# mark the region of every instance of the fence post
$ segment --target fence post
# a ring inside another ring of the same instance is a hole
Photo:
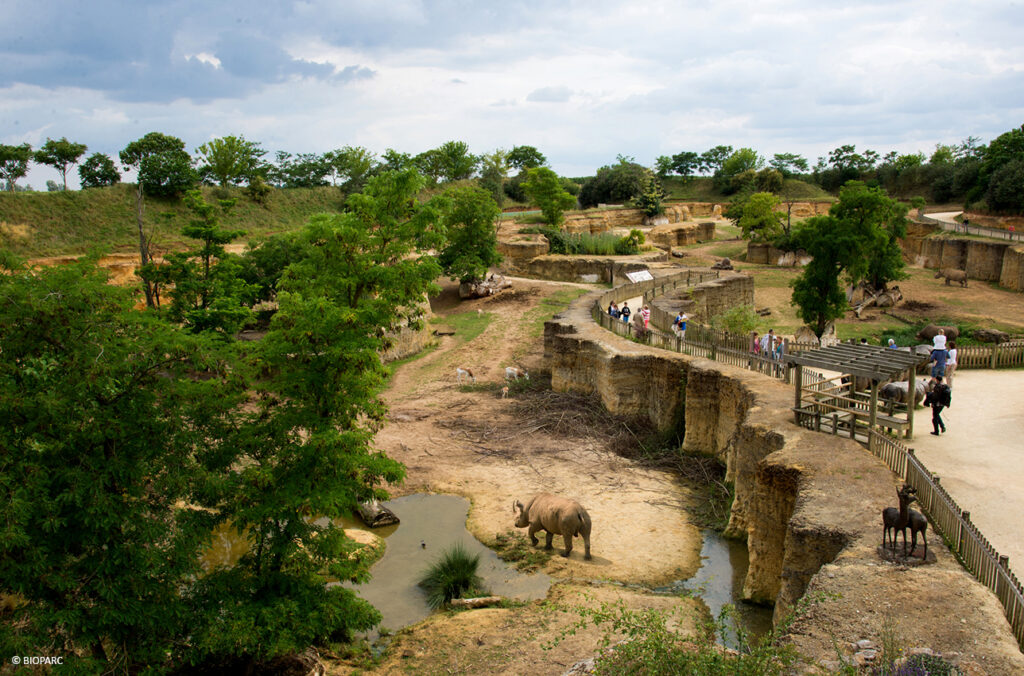
[[[966,524],[970,522],[970,512],[966,510],[962,510],[961,514],[962,520],[958,529],[957,538],[957,552],[962,555],[963,553],[963,544],[965,537]]]
[[[997,369],[998,358],[999,344],[997,343],[992,346],[990,369]]]
[[[1008,556],[1000,555],[998,559],[1002,574],[996,575],[996,587],[995,591],[998,599],[1002,602],[1005,608],[1006,589],[1008,580],[1009,569],[1008,562]]]

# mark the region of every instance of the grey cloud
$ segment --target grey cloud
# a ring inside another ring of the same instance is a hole
[[[571,90],[567,86],[557,86],[545,87],[534,90],[526,97],[526,101],[548,103],[554,103],[565,102],[569,100],[572,94]]]

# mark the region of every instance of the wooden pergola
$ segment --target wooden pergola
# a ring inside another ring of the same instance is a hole
[[[859,344],[839,344],[831,346],[784,355],[787,368],[795,367],[795,412],[797,424],[820,429],[823,423],[830,425],[834,435],[841,428],[849,429],[851,436],[855,435],[858,422],[867,424],[869,430],[885,429],[905,430],[907,438],[912,438],[917,367],[928,360],[928,356],[884,347]],[[908,382],[908,400],[905,418],[879,414],[878,409],[878,394],[881,383],[903,379]],[[805,384],[803,370],[805,366],[840,375]],[[805,393],[813,400],[804,404]]]

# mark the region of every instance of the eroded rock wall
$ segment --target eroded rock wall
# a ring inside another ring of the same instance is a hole
[[[1017,291],[1024,291],[1024,245],[1016,245],[1007,250],[1004,256],[1004,261],[1002,270],[1000,274],[999,285],[1005,288]]]
[[[747,537],[750,562],[743,593],[752,600],[775,604],[776,621],[789,613],[809,589],[818,592],[812,599],[813,611],[801,616],[786,636],[808,657],[824,662],[835,657],[835,644],[867,638],[880,642],[881,606],[903,627],[913,627],[914,645],[926,645],[938,651],[968,653],[998,673],[1024,673],[1024,661],[994,596],[967,574],[939,544],[939,564],[908,570],[881,563],[875,551],[881,539],[881,508],[895,503],[897,483],[887,466],[853,441],[799,428],[792,421],[793,390],[785,384],[739,368],[644,346],[601,329],[591,318],[592,303],[609,292],[583,296],[545,325],[545,362],[551,370],[553,389],[594,392],[611,412],[645,415],[662,429],[677,424],[682,406],[685,422],[684,450],[721,457],[736,491],[728,533]],[[936,631],[947,623],[943,616],[934,617],[935,608],[947,608],[974,630]],[[905,592],[908,580],[915,585],[912,595]],[[906,605],[889,599],[908,598]]]

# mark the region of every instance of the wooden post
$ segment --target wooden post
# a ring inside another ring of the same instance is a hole
[[[913,367],[908,370],[909,374],[908,379],[907,426],[906,439],[913,439],[914,419],[916,411],[916,367]]]
[[[970,523],[970,512],[964,509],[961,514],[962,520],[958,529],[957,552],[962,555],[963,551],[963,545],[965,538],[966,523]]]
[[[796,365],[795,388],[795,408],[800,410],[802,403],[802,365],[798,364]],[[799,422],[798,418],[797,422]]]
[[[871,384],[869,408],[869,440],[874,440],[873,439],[873,433],[876,429],[877,421],[877,402],[879,381],[875,379],[872,379]],[[871,442],[869,441],[869,449],[871,446]]]
[[[1008,556],[1000,555],[998,559],[1002,574],[996,576],[996,587],[995,591],[997,596],[1004,606],[1007,593],[1007,586],[1009,570],[1008,561]]]
[[[990,368],[993,369],[997,368],[998,359],[999,343],[992,345],[991,359],[990,364]]]

